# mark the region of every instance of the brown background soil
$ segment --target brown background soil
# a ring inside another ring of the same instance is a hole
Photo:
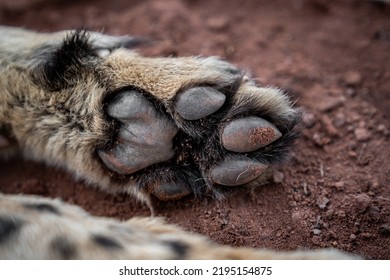
[[[238,246],[266,247],[276,249],[335,247],[375,259],[390,259],[390,150],[389,139],[390,95],[390,5],[364,1],[257,1],[204,0],[200,1],[128,1],[110,0],[79,1],[73,4],[69,1],[21,0],[3,0],[0,5],[0,23],[48,31],[84,26],[114,34],[130,34],[149,37],[160,40],[155,46],[141,49],[142,53],[150,55],[219,55],[251,71],[260,83],[285,88],[307,113],[304,119],[306,130],[298,141],[289,164],[279,167],[274,176],[274,182],[255,188],[239,188],[228,191],[226,202],[217,202],[208,197],[200,200],[189,198],[182,201],[158,204],[158,212],[170,222],[178,224],[188,230],[208,235],[216,242]],[[2,192],[13,193],[20,192],[62,197],[66,201],[77,203],[93,214],[127,219],[135,215],[150,215],[147,208],[122,195],[114,196],[100,193],[80,182],[76,182],[66,173],[43,165],[15,159],[10,162],[0,162],[0,183]]]

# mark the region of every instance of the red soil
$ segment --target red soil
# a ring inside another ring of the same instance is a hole
[[[251,72],[261,84],[285,88],[306,112],[303,122],[306,127],[303,137],[298,140],[289,163],[276,169],[272,183],[262,186],[231,189],[227,192],[225,201],[217,202],[207,197],[201,200],[187,199],[181,201],[158,204],[158,213],[170,222],[178,224],[188,230],[208,235],[217,242],[237,246],[265,247],[279,250],[284,249],[334,247],[375,259],[390,259],[390,152],[389,137],[390,97],[390,5],[361,1],[324,1],[320,0],[270,1],[181,0],[161,1],[136,1],[104,0],[85,1],[5,0],[0,5],[0,24],[26,27],[42,31],[50,31],[85,26],[113,34],[129,34],[159,39],[157,45],[139,50],[143,54],[156,56],[167,55],[216,55],[221,56]],[[103,215],[126,219],[136,215],[149,215],[148,209],[127,196],[103,194],[80,182],[76,182],[66,173],[40,164],[14,159],[8,162],[0,161],[0,191],[8,193],[30,193],[62,198],[66,201],[78,204],[94,215]]]

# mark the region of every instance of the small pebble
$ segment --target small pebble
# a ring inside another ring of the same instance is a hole
[[[344,188],[345,183],[341,181],[339,182],[337,182],[333,185],[337,188]]]
[[[302,121],[304,125],[306,128],[310,128],[314,126],[316,122],[317,121],[315,116],[314,115],[314,114],[307,112],[303,115],[303,117]]]
[[[306,215],[302,212],[300,211],[296,211],[294,212],[293,212],[291,217],[294,223],[295,222],[300,222],[305,220],[306,219]]]
[[[325,213],[325,217],[330,220],[333,219],[334,214],[334,210],[329,210]]]
[[[319,197],[318,197],[316,202],[317,206],[321,209],[325,209],[330,200],[326,197],[325,196],[321,196]]]
[[[334,121],[334,125],[339,128],[344,126],[346,123],[346,118],[344,114],[343,113],[340,113],[336,114]]]
[[[273,176],[273,181],[276,183],[282,183],[284,179],[284,173],[279,171],[274,171]]]
[[[369,131],[365,128],[357,128],[354,130],[354,134],[357,140],[361,142],[365,142],[365,141],[369,140],[370,136],[370,135]]]
[[[377,130],[380,134],[381,133],[386,136],[387,135],[389,134],[389,131],[384,124],[380,124],[377,126]]]
[[[369,216],[373,219],[380,219],[381,217],[381,212],[380,208],[379,208],[375,206],[371,205],[368,207],[368,211],[367,211]]]
[[[366,210],[370,205],[372,201],[372,199],[366,194],[362,193],[355,196],[355,205],[358,211],[358,212],[362,213],[366,211]]]
[[[324,114],[321,118],[321,121],[324,126],[327,133],[331,136],[335,136],[339,135],[338,130],[337,130],[329,116],[325,115]]]
[[[320,235],[321,234],[321,230],[319,229],[313,229],[313,234],[316,235]]]
[[[352,86],[356,86],[361,84],[362,82],[362,75],[357,71],[349,71],[343,75],[343,80],[347,85]]]
[[[331,141],[332,140],[328,137],[324,137],[324,136],[317,133],[314,133],[312,137],[312,141],[317,145],[321,147],[328,145]]]
[[[324,100],[321,102],[319,102],[318,107],[321,112],[326,112],[331,111],[339,107],[345,103],[346,99],[344,96],[339,96],[341,97],[329,97]]]
[[[349,151],[348,153],[349,157],[354,158],[358,157],[357,156],[357,153],[354,151]]]
[[[221,31],[227,28],[229,23],[229,22],[228,18],[221,16],[219,17],[213,17],[207,20],[207,25],[211,30],[220,31]]]
[[[383,124],[379,124],[377,128],[378,133],[379,132],[382,132],[386,130],[386,126]]]

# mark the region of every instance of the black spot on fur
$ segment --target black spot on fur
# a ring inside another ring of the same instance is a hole
[[[112,238],[104,235],[98,234],[93,234],[92,237],[93,242],[100,246],[105,248],[106,249],[122,249],[122,245]]]
[[[73,243],[66,237],[61,236],[63,237],[58,237],[53,240],[50,245],[52,250],[56,253],[58,258],[67,260],[75,258],[77,253],[77,249],[74,243]]]
[[[16,234],[20,229],[23,224],[20,220],[11,218],[9,217],[4,217],[0,216],[0,244],[7,241],[10,237]]]
[[[170,247],[170,248],[176,255],[176,259],[184,259],[186,258],[189,247],[188,245],[182,242],[178,241],[166,241],[165,244]]]
[[[90,43],[88,33],[82,30],[79,30],[74,32],[63,41],[59,48],[52,52],[47,59],[34,70],[33,77],[35,82],[49,91],[56,91],[73,86],[73,81],[78,78],[81,72],[80,70],[88,64],[94,58],[98,58]]]
[[[41,212],[45,212],[54,214],[59,215],[61,214],[59,210],[55,207],[52,205],[45,203],[36,203],[38,204],[32,203],[28,203],[30,204],[25,204],[24,207],[31,210],[35,210]]]

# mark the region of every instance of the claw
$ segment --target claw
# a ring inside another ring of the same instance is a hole
[[[248,159],[241,159],[239,160],[228,160],[217,166],[212,169],[210,173],[211,179],[214,183],[226,186],[236,186],[245,184],[255,179],[260,176],[267,167],[267,165]]]
[[[223,146],[230,151],[243,153],[247,152],[251,152],[256,150],[269,144],[280,138],[282,135],[278,129],[274,125],[267,121],[261,118],[257,117],[245,117],[247,118],[238,119],[234,120],[226,125],[223,130],[221,137]]]
[[[195,87],[187,90],[181,93],[178,97],[176,104],[176,110],[180,116],[187,120],[197,120],[207,116],[215,112],[222,107],[226,99],[225,95],[221,93],[217,90],[211,87]]]

